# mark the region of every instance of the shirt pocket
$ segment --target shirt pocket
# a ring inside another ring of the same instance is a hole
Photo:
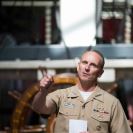
[[[100,122],[109,122],[110,120],[110,114],[106,114],[103,112],[99,112],[95,113],[92,113],[91,116],[92,118]]]
[[[67,102],[64,102],[60,107],[59,111],[59,115],[63,115],[65,117],[72,118],[70,119],[76,118],[74,119],[78,118],[79,114],[79,110],[77,106],[75,104]]]
[[[92,108],[91,113],[91,117],[96,120],[100,122],[109,122],[110,120],[110,109],[106,108],[104,104],[102,103],[98,103],[100,102],[95,101]]]
[[[91,116],[93,123],[92,121],[92,126],[96,133],[108,133],[109,131],[110,116],[110,114],[106,114],[103,112],[98,112],[96,113],[92,113]]]

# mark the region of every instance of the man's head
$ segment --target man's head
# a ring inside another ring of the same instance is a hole
[[[81,57],[80,62],[78,64],[77,69],[78,75],[81,81],[87,82],[91,81],[89,82],[97,82],[97,79],[101,76],[103,72],[104,62],[104,58],[102,54],[98,51],[94,50],[88,50],[90,51],[85,51]]]

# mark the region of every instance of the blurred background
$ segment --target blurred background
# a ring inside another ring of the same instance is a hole
[[[38,88],[37,83],[43,76],[46,73],[54,75],[65,73],[69,75],[76,74],[76,64],[82,52],[90,48],[92,48],[101,51],[105,57],[105,71],[103,75],[99,80],[99,83],[103,88],[119,98],[132,128],[133,124],[133,49],[133,0],[58,0],[16,0],[1,0],[0,3],[0,133],[6,133],[10,132],[14,133],[27,132],[46,132],[48,116],[41,116],[32,110],[31,103],[32,99]]]

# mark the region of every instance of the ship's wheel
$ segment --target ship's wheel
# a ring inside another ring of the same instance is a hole
[[[31,103],[32,100],[34,96],[39,90],[39,83],[35,83],[35,84],[25,90],[25,91],[21,96],[17,102],[16,106],[13,112],[11,120],[11,133],[21,133],[26,132],[26,133],[30,132],[34,133],[32,132],[46,131],[48,133],[52,133],[51,129],[50,128],[52,127],[48,126],[47,127],[44,125],[32,126],[28,127],[26,124],[26,121],[29,110],[33,111],[30,103]],[[61,74],[54,76],[54,85],[52,86],[61,85],[72,85],[76,84],[77,80],[77,76],[76,78],[75,74],[67,73],[63,74]],[[48,119],[48,123],[51,122],[51,118],[53,121],[53,117],[49,117]],[[54,87],[50,90],[53,91],[54,91],[55,88]]]

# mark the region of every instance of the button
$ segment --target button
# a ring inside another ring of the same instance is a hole
[[[101,126],[99,124],[97,127],[96,125],[96,130],[99,131],[101,130]]]

